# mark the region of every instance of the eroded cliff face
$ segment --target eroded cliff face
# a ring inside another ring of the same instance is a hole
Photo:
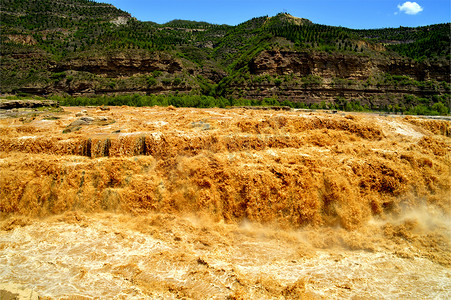
[[[272,97],[282,101],[302,102],[308,104],[323,102],[335,102],[339,99],[350,101],[357,100],[364,105],[375,107],[400,103],[409,95],[425,98],[449,93],[449,90],[443,82],[450,83],[449,61],[419,62],[404,58],[398,58],[380,55],[373,57],[356,54],[345,54],[307,51],[302,52],[271,50],[262,52],[249,62],[250,80],[234,82],[229,90],[232,96],[256,99],[261,99]],[[392,83],[385,78],[398,76]],[[274,81],[265,78],[278,78]]]
[[[331,78],[336,77],[357,80],[366,80],[372,76],[383,73],[388,73],[394,75],[406,75],[420,81],[433,79],[439,81],[449,81],[450,77],[449,72],[450,67],[449,62],[420,63],[404,58],[388,58],[381,57],[373,58],[368,56],[343,54],[331,54],[323,52],[301,52],[272,50],[274,51],[263,51],[249,63],[249,68],[251,73],[259,75],[263,74],[278,75],[293,74],[301,76],[316,75],[325,78]]]
[[[121,52],[116,51],[97,53],[82,53],[59,61],[40,51],[33,52],[19,51],[2,57],[1,66],[2,79],[0,86],[0,93],[26,93],[38,95],[64,94],[89,96],[99,94],[144,93],[158,94],[163,93],[190,91],[198,87],[194,80],[196,72],[190,64],[168,53],[162,52],[152,52],[133,49]],[[19,65],[20,72],[16,70]]]
[[[137,74],[138,73],[146,73],[158,70],[170,73],[174,73],[182,71],[182,63],[178,60],[164,53],[152,53],[143,51],[128,53],[118,52],[89,57],[78,57],[71,59],[67,59],[57,64],[54,70],[58,72],[70,70],[84,71],[96,74],[100,74],[112,77]]]
[[[262,100],[269,97],[282,101],[302,102],[307,104],[324,102],[335,102],[339,99],[348,101],[357,100],[363,105],[374,107],[400,103],[408,95],[424,98],[429,98],[435,95],[449,94],[450,70],[450,61],[418,62],[404,58],[380,55],[372,57],[367,55],[306,51],[302,52],[277,50],[263,51],[248,62],[249,73],[243,74],[230,73],[212,61],[199,65],[166,52],[151,52],[143,50],[129,49],[123,52],[116,51],[93,54],[82,54],[59,61],[54,61],[48,57],[35,57],[25,53],[17,53],[4,59],[3,67],[14,66],[19,61],[25,69],[27,63],[34,64],[36,60],[45,61],[44,71],[31,84],[20,84],[24,80],[28,80],[37,74],[23,72],[25,77],[2,82],[2,92],[15,91],[39,94],[67,93],[73,95],[119,94],[128,93],[162,94],[175,93],[208,93],[213,90],[219,96]],[[383,81],[386,75],[391,76],[398,75],[415,83],[388,83]],[[428,81],[436,85],[424,84]],[[230,81],[224,81],[227,76]],[[271,78],[262,80],[263,77]]]

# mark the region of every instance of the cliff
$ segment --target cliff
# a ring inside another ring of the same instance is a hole
[[[366,80],[372,76],[384,73],[388,73],[392,75],[406,75],[418,81],[432,80],[443,81],[450,81],[450,75],[449,73],[450,67],[449,61],[423,62],[417,62],[407,58],[384,56],[373,57],[364,55],[318,52],[305,52],[272,50],[273,51],[263,51],[256,57],[250,61],[249,65],[250,73],[258,75],[264,74],[279,75],[294,74],[300,76],[314,75],[326,78],[332,78],[336,77],[357,80]]]
[[[302,103],[307,104],[357,102],[373,107],[396,105],[409,107],[421,104],[430,106],[440,102],[450,109],[450,44],[449,23],[412,28],[358,30],[315,24],[310,21],[284,13],[271,17],[254,18],[237,26],[217,25],[200,22],[177,20],[164,24],[137,21],[127,13],[110,6],[82,0],[72,0],[69,4],[51,0],[27,4],[17,0],[7,0],[1,12],[0,56],[0,94],[66,95],[133,94],[163,94],[186,93],[219,97],[261,100],[272,98],[280,102]],[[25,17],[19,22],[12,15],[20,12]]]
[[[73,58],[68,58],[58,63],[52,71],[59,72],[71,70],[88,72],[99,75],[104,75],[109,77],[128,76],[141,73],[149,73],[157,70],[167,72],[173,74],[182,70],[182,65],[180,61],[165,53],[151,53],[143,51],[135,51],[131,52],[117,52],[105,54],[100,54],[96,56],[81,56]]]
[[[418,62],[407,58],[378,56],[379,57],[319,52],[308,52],[282,51],[276,50],[274,51],[264,51],[249,62],[250,82],[239,81],[232,85],[230,92],[235,97],[239,96],[256,99],[262,99],[270,97],[297,102],[309,103],[334,102],[338,99],[357,100],[364,105],[379,107],[391,104],[402,104],[406,96],[426,97],[449,94],[449,87],[446,83],[450,81],[450,61]]]

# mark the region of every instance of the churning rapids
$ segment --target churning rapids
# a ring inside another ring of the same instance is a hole
[[[377,299],[451,299],[451,128],[450,121],[370,114],[238,109],[145,108],[113,107],[107,109],[91,108],[66,108],[60,113],[23,113],[20,117],[0,117],[0,298],[11,299]]]

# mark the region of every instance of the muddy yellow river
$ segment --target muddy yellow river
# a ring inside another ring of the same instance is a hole
[[[236,109],[146,108],[112,107],[108,109],[91,108],[64,108],[64,112],[28,112],[19,117],[0,117],[0,297],[7,299],[95,299],[449,299],[451,295],[451,156],[450,121],[370,114]]]

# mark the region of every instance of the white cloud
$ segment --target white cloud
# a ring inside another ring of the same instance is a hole
[[[398,8],[400,12],[403,12],[409,15],[415,15],[423,11],[423,7],[421,7],[418,3],[414,2],[407,1],[401,5],[398,5]]]

